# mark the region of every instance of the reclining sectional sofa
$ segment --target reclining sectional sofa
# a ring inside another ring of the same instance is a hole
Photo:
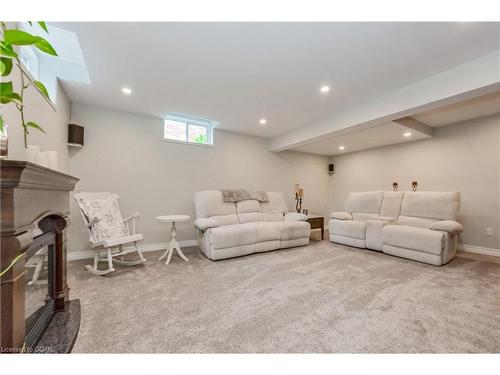
[[[372,249],[393,255],[439,266],[447,263],[455,257],[459,233],[464,229],[456,220],[460,206],[460,194],[456,192],[392,192],[375,191],[369,192],[351,193],[348,198],[344,212],[333,212],[329,221],[330,241],[356,247]]]
[[[296,213],[287,213],[287,208],[282,194],[277,192],[267,192],[268,201],[264,202],[254,199],[241,200],[235,203],[225,203],[221,191],[216,190],[212,191],[199,191],[195,193],[195,206],[197,219],[195,221],[199,246],[203,253],[212,260],[222,259],[285,248],[305,245],[309,244],[310,226],[305,215]]]

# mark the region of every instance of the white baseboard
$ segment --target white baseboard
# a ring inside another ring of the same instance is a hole
[[[466,252],[493,256],[500,257],[500,249],[489,248],[471,245],[463,244],[458,244],[457,249]]]
[[[462,244],[458,244],[457,249],[462,251],[467,252],[486,255],[500,257],[500,249],[489,248],[476,246],[472,245]],[[95,253],[93,250],[84,250],[80,251],[68,252],[67,257],[68,261],[86,259],[94,258],[93,257]],[[144,252],[157,251],[166,249],[169,243],[155,243],[157,244],[140,245],[139,248]],[[184,241],[179,241],[181,247],[186,247],[197,246],[198,244],[197,240],[188,240]],[[134,251],[133,247],[126,247],[125,250],[128,251]]]
[[[90,259],[94,257],[95,251],[93,250],[84,250],[82,251],[78,251],[68,252],[67,257],[68,261],[78,260],[85,259]],[[147,252],[154,251],[164,250],[168,247],[168,243],[160,243],[144,245],[138,245],[139,249],[143,252]],[[187,240],[185,241],[179,241],[180,247],[186,247],[197,246],[198,244],[197,240]],[[136,250],[132,247],[124,247],[124,251],[129,252]]]

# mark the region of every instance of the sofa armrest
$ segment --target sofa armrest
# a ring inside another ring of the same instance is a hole
[[[194,221],[194,224],[199,230],[204,231],[207,229],[212,228],[218,227],[218,226],[217,222],[211,219],[205,218],[199,218]]]
[[[307,221],[308,219],[306,215],[301,213],[293,212],[289,212],[291,213],[286,213],[284,217],[284,221]]]
[[[335,212],[331,214],[331,218],[333,219],[344,220],[352,220],[353,218],[351,214],[347,212],[339,211],[341,212]]]
[[[444,221],[439,221],[432,224],[431,229],[434,230],[443,231],[452,234],[458,233],[463,231],[463,226],[459,223],[455,221],[449,220],[442,220]]]

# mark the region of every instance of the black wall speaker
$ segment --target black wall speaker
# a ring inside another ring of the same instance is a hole
[[[328,172],[330,176],[331,175],[335,173],[335,168],[334,164],[329,164],[328,168]]]
[[[84,144],[84,127],[76,124],[69,124],[68,129],[68,144],[75,145],[83,146]]]

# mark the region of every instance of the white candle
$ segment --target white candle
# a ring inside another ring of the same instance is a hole
[[[36,164],[43,166],[48,167],[48,156],[46,152],[43,151],[39,151],[41,152],[36,153],[36,161],[35,159]]]
[[[35,145],[28,145],[27,150],[27,161],[30,162],[36,163],[37,155],[40,151],[40,150],[39,146]]]
[[[56,151],[50,150],[45,152],[45,153],[47,156],[47,166],[52,169],[57,170],[58,168],[58,154]]]

